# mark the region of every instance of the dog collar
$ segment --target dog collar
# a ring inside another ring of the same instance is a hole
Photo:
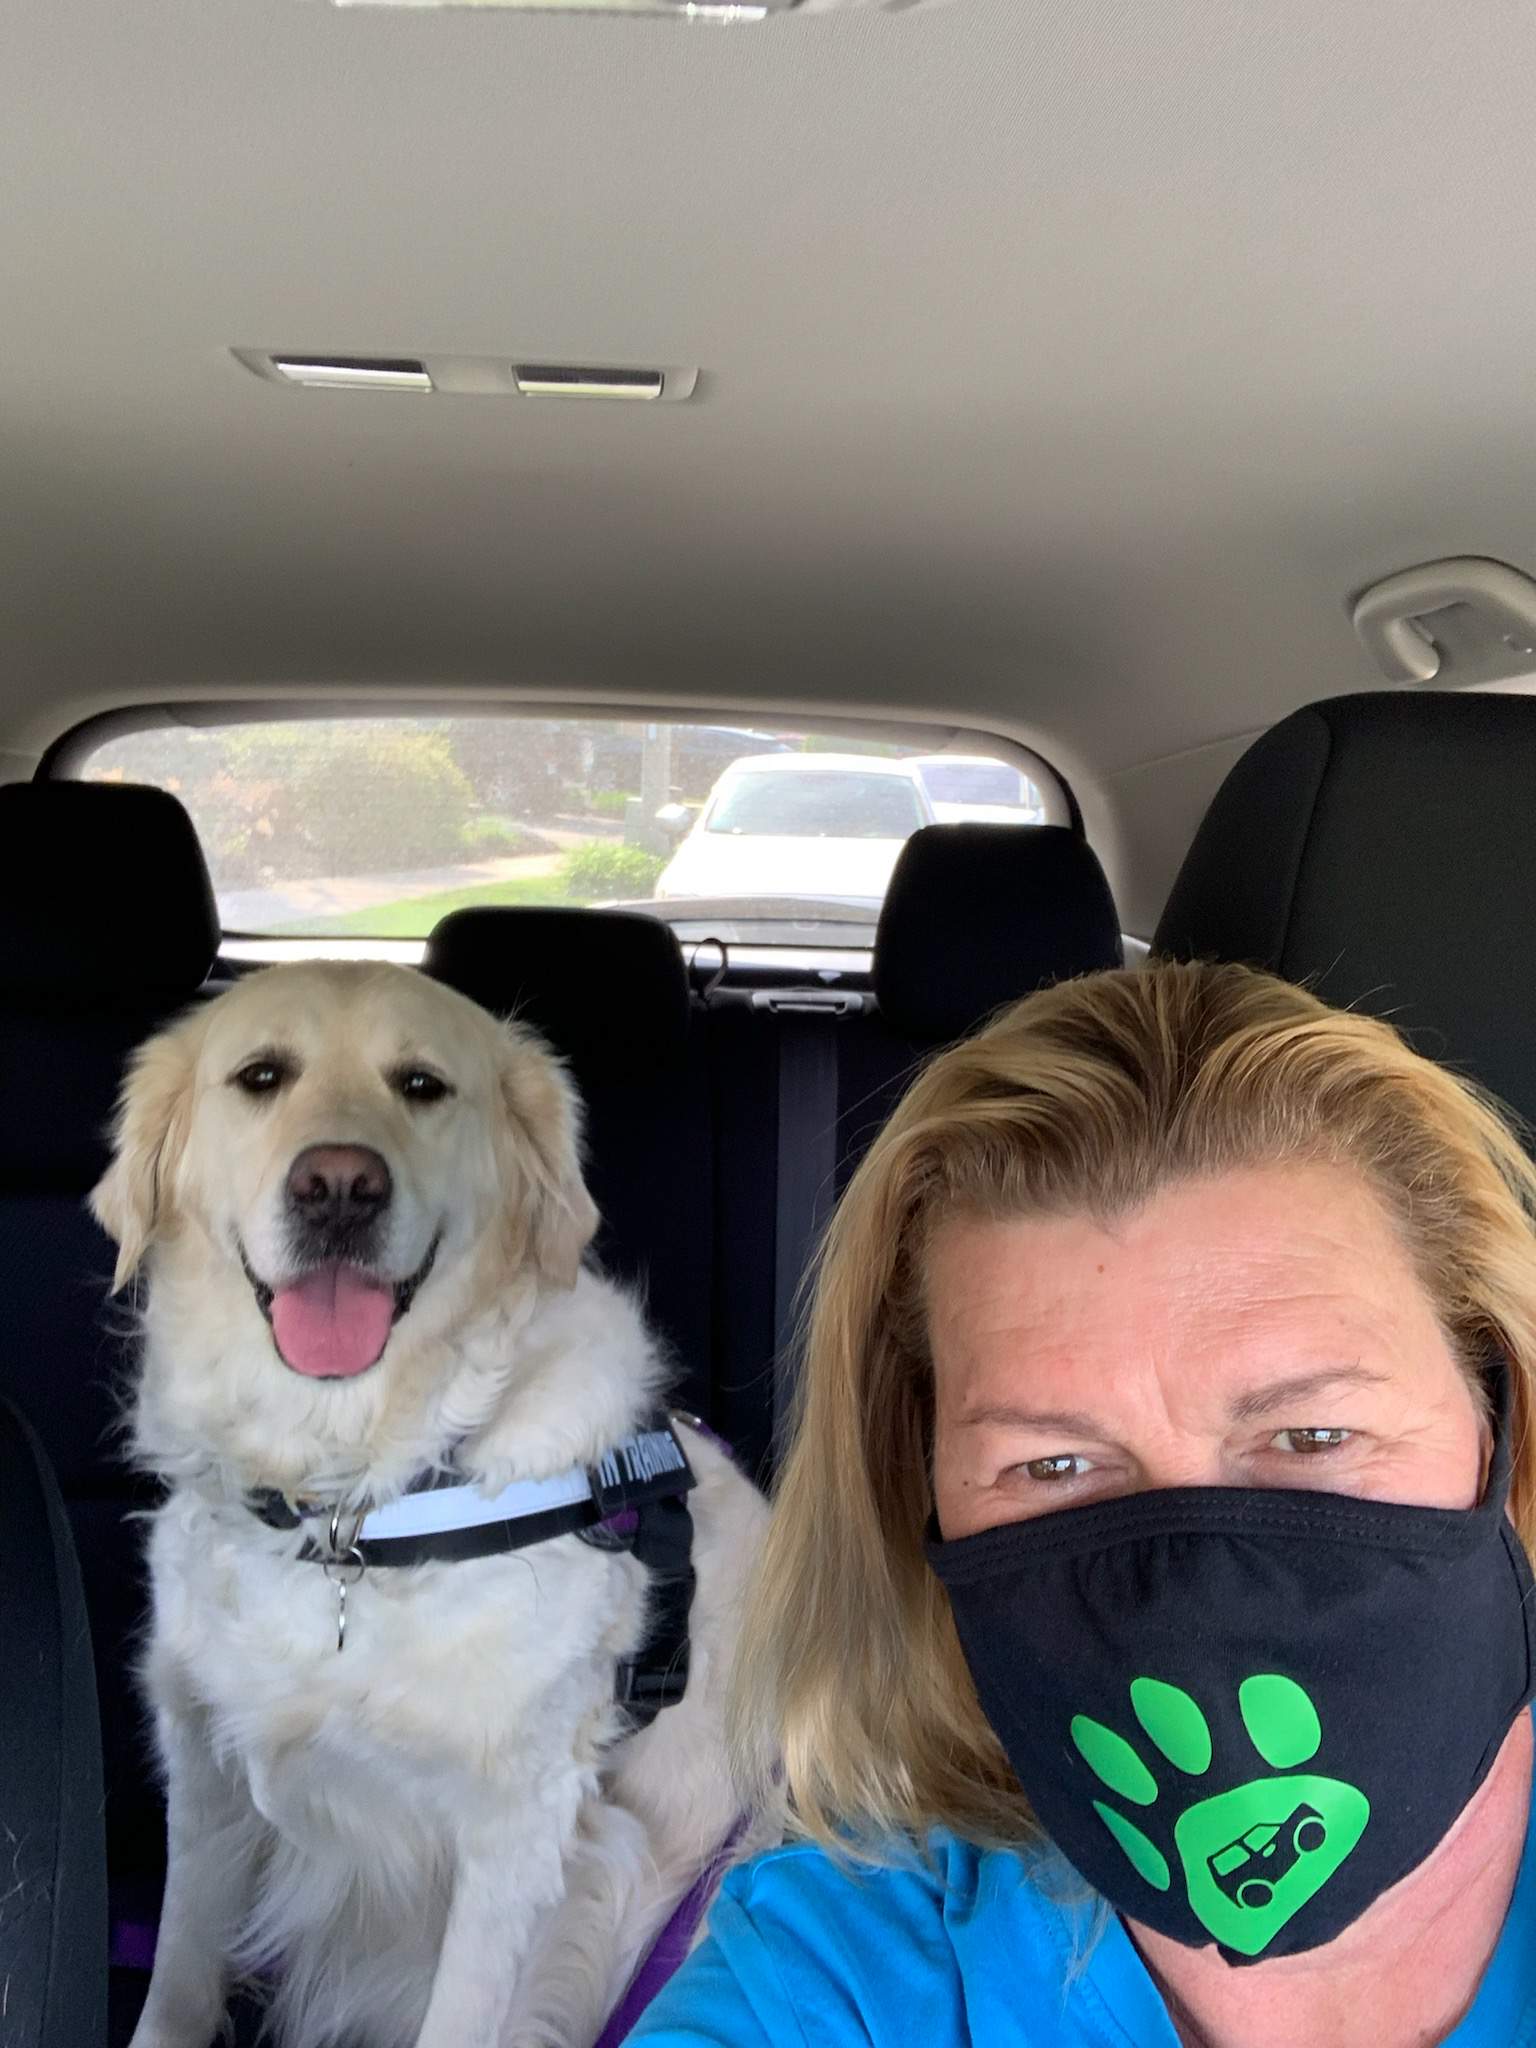
[[[516,1480],[490,1498],[451,1468],[421,1477],[401,1497],[352,1517],[326,1501],[289,1497],[274,1489],[256,1489],[244,1497],[247,1508],[268,1527],[289,1532],[315,1520],[347,1530],[350,1542],[306,1540],[300,1560],[335,1565],[339,1551],[367,1568],[464,1561],[518,1550],[570,1532],[627,1549],[625,1521],[643,1507],[686,1494],[697,1482],[670,1417],[662,1416],[614,1446],[590,1467],[578,1466],[544,1480]]]

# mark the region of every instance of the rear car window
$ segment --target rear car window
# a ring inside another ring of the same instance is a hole
[[[930,730],[917,740],[729,722],[660,723],[578,717],[458,714],[404,717],[313,717],[167,725],[89,735],[71,755],[72,771],[89,779],[151,783],[175,793],[190,811],[205,847],[226,932],[247,937],[421,939],[451,910],[489,904],[626,906],[665,918],[684,939],[718,938],[748,944],[867,946],[900,845],[920,826],[970,815],[1026,825],[1065,817],[1065,799],[1046,771],[980,756],[976,734],[955,735],[947,755]]]
[[[704,819],[707,832],[772,836],[871,839],[890,838],[902,841],[926,822],[915,784],[905,777],[846,770],[816,772],[813,767],[783,775],[739,770],[727,779]]]
[[[921,776],[928,793],[936,802],[983,803],[994,805],[1020,804],[1029,801],[1021,792],[1022,779],[1018,771],[1000,763],[974,762],[947,763],[930,761],[922,765]]]

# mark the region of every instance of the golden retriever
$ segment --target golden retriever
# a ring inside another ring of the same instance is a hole
[[[274,1976],[273,2024],[292,2047],[577,2048],[594,2040],[651,1937],[734,1821],[721,1701],[742,1589],[767,1512],[759,1495],[708,1439],[679,1426],[696,1478],[691,1670],[684,1698],[638,1732],[615,1702],[615,1670],[645,1635],[650,1574],[630,1553],[565,1535],[505,1554],[354,1573],[313,1560],[363,1511],[385,1507],[450,1467],[484,1494],[594,1466],[654,1412],[666,1373],[634,1302],[582,1261],[597,1220],[579,1171],[579,1106],[564,1070],[535,1037],[407,968],[335,963],[275,967],[252,975],[142,1047],[124,1085],[113,1162],[91,1200],[119,1248],[118,1287],[143,1270],[143,1352],[131,1417],[136,1456],[170,1487],[150,1534],[153,1621],[144,1672],[168,1788],[169,1872],[157,1960],[134,2048],[203,2048],[217,2034],[233,1975]],[[252,1504],[282,1500],[302,1526],[271,1527]]]

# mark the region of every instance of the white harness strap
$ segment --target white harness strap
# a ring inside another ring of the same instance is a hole
[[[378,1541],[450,1532],[512,1521],[592,1499],[592,1489],[586,1468],[576,1467],[546,1480],[516,1480],[496,1494],[488,1497],[469,1482],[405,1495],[366,1514],[358,1530],[358,1540]]]

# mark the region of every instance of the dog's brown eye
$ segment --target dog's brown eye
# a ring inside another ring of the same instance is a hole
[[[288,1070],[283,1063],[269,1058],[260,1058],[249,1063],[237,1071],[232,1078],[237,1086],[250,1095],[259,1096],[273,1093],[288,1077]]]
[[[447,1083],[437,1076],[425,1070],[412,1069],[404,1071],[396,1077],[397,1092],[408,1102],[419,1105],[435,1103],[445,1098],[451,1091]]]

